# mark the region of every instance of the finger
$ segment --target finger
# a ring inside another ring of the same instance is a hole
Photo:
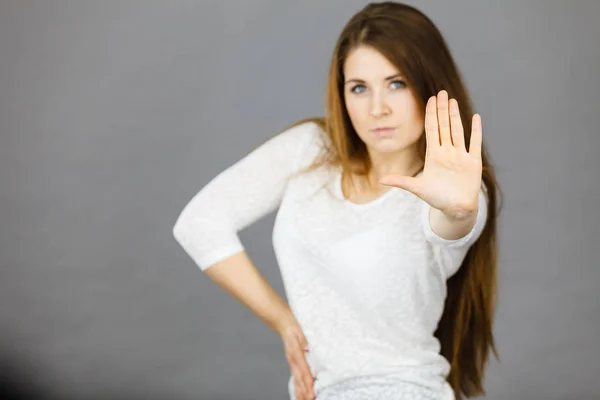
[[[297,388],[296,394],[298,398],[304,399],[310,396],[311,391],[309,386],[305,383],[303,379],[302,374],[296,366],[292,369],[294,369],[295,377],[295,384]]]
[[[460,150],[466,151],[465,147],[464,130],[459,109],[458,103],[456,99],[449,99],[450,113],[450,119],[452,140],[454,147]]]
[[[309,373],[305,375],[305,383],[307,392],[306,393],[309,398],[312,396],[314,396],[314,381],[312,375]]]
[[[425,129],[427,150],[439,148],[440,144],[439,137],[438,125],[436,113],[436,107],[437,99],[435,96],[431,96],[428,100],[426,105],[425,120]]]
[[[295,330],[295,337],[297,341],[297,345],[299,346],[300,350],[299,356],[306,365],[308,369],[308,364],[306,363],[306,359],[305,355],[308,350],[309,350],[309,346],[308,342],[306,338],[301,330],[297,330],[296,332]],[[308,372],[310,373],[310,369]]]
[[[398,175],[387,175],[382,177],[379,181],[382,185],[391,186],[399,188],[410,192],[418,196],[420,196],[422,192],[423,178],[419,177],[413,177]]]
[[[308,350],[308,342],[302,330],[300,329],[295,331],[294,331],[297,342],[298,347],[295,356],[296,363],[299,368],[303,378],[304,382],[307,387],[307,394],[309,397],[312,395],[313,385],[314,380],[310,368],[306,359],[306,350]]]
[[[472,121],[472,131],[469,146],[469,154],[475,157],[481,158],[482,148],[482,125],[481,116],[478,114],[474,114]]]
[[[306,398],[306,394],[303,389],[297,386],[296,385],[295,399],[299,400],[303,400]]]
[[[294,398],[297,399],[303,399],[305,395],[301,386],[295,381],[294,386]]]
[[[447,91],[443,90],[439,92],[437,99],[437,115],[438,121],[441,146],[452,146],[451,136],[448,103],[448,95]]]
[[[291,351],[288,360],[292,368],[297,372],[299,377],[301,378],[303,382],[308,382],[306,378],[307,376],[312,377],[312,374],[307,364],[305,357],[304,352],[297,347]]]
[[[304,356],[304,354],[300,354],[296,353],[296,354],[292,356],[292,360],[291,362],[292,368],[297,377],[299,384],[302,388],[303,393],[308,396],[312,395],[313,391],[313,384],[314,380],[312,374]]]
[[[307,340],[304,334],[301,329],[295,331],[295,335],[298,340],[300,347],[304,350],[308,350],[309,345]]]
[[[300,374],[298,370],[295,366],[291,365],[292,373],[292,374],[294,378],[294,385],[295,389],[294,390],[296,399],[297,398],[304,398],[305,395],[306,397],[306,389],[304,384],[300,376]]]
[[[314,381],[309,365],[308,365],[304,351],[299,347],[292,357],[294,365],[297,369],[300,374],[300,377],[305,385],[308,392],[312,392],[313,381]]]
[[[296,394],[304,395],[307,389],[304,382],[303,375],[301,369],[298,364],[297,359],[297,354],[296,356],[297,351],[290,350],[286,352],[286,356],[294,380],[294,384],[296,388],[295,391]]]

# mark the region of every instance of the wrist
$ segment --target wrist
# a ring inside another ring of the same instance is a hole
[[[478,210],[476,206],[474,208],[470,208],[466,209],[465,208],[449,210],[441,211],[441,214],[450,222],[459,222],[469,220],[473,218],[477,215]]]
[[[439,214],[444,218],[450,222],[458,222],[470,219],[477,214],[478,210],[478,197],[476,197],[467,201],[462,200],[457,202],[442,209],[436,209]]]
[[[280,314],[274,322],[272,327],[274,331],[281,335],[284,332],[289,328],[297,325],[296,319],[292,312],[288,307],[280,313]]]

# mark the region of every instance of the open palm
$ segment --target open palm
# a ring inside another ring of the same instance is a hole
[[[482,161],[481,157],[482,129],[481,118],[478,113],[473,116],[470,143],[467,151],[464,132],[457,101],[454,99],[448,100],[448,93],[443,89],[435,96],[430,97],[426,105],[425,122],[425,131],[427,148],[423,173],[417,177],[411,177],[399,175],[386,175],[380,179],[380,183],[401,188],[410,191],[428,203],[433,207],[449,215],[458,215],[472,211],[477,208],[477,201],[482,179]]]

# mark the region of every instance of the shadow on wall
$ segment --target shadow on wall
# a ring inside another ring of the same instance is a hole
[[[107,382],[96,394],[92,394],[82,397],[66,392],[60,387],[50,384],[44,378],[45,372],[24,361],[24,357],[8,357],[5,351],[0,351],[0,400],[253,400],[248,398],[231,394],[209,393],[203,393],[192,396],[183,395],[174,389],[156,387],[152,382],[144,382],[143,384],[124,388]]]

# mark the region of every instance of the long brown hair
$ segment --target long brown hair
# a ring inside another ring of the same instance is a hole
[[[329,139],[329,149],[307,171],[325,163],[342,167],[343,173],[365,175],[369,173],[371,165],[365,145],[354,130],[345,107],[343,84],[344,80],[343,69],[344,63],[350,52],[360,46],[369,46],[378,51],[400,70],[421,107],[424,116],[426,100],[443,89],[447,90],[449,97],[458,101],[465,134],[465,142],[469,147],[473,109],[470,97],[444,38],[431,20],[420,11],[408,5],[389,1],[378,3],[370,3],[351,18],[344,27],[338,40],[331,60],[326,98],[326,118],[309,118],[296,122],[293,126],[308,122],[315,122],[320,126]],[[451,372],[447,378],[458,399],[486,394],[483,387],[484,373],[490,350],[498,357],[495,345],[492,323],[496,298],[497,228],[496,221],[499,210],[498,203],[500,190],[484,144],[482,145],[483,181],[487,190],[489,212],[484,230],[479,238],[469,250],[457,273],[450,277],[447,282],[448,293],[443,314],[434,334],[441,343],[441,353],[451,365]],[[425,136],[423,133],[419,143],[423,158],[425,154]]]

